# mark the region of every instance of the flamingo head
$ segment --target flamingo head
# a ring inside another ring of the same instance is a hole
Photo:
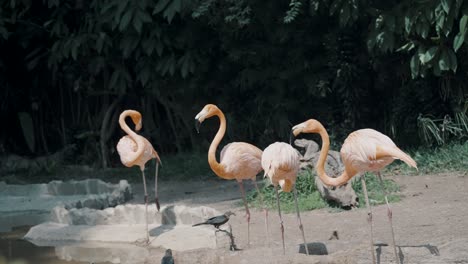
[[[141,130],[142,126],[142,117],[141,113],[135,110],[124,110],[126,111],[122,112],[121,116],[130,116],[130,117],[135,125],[135,130],[137,131]]]
[[[313,119],[310,119],[306,121],[297,125],[292,128],[291,132],[294,136],[295,137],[300,134],[303,133],[319,133],[320,130],[322,126],[317,120]]]
[[[218,107],[216,105],[212,104],[208,104],[196,115],[195,120],[195,121],[197,132],[199,132],[199,128],[201,124],[204,120],[213,116],[219,112],[220,111]]]

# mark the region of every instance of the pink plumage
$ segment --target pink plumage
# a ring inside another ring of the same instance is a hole
[[[391,163],[396,159],[400,159],[409,165],[416,168],[416,162],[408,155],[399,149],[389,137],[373,129],[361,129],[350,134],[346,139],[340,151],[342,159],[346,167],[351,166],[356,172],[376,172],[380,170]]]
[[[290,192],[296,181],[297,174],[300,167],[300,155],[298,151],[288,144],[281,142],[275,142],[267,147],[263,152],[262,159],[262,167],[265,172],[265,176],[268,176],[271,182],[275,186],[279,184],[282,190],[286,192]]]
[[[307,256],[309,254],[298,206],[297,195],[297,191],[295,188],[295,184],[298,172],[300,168],[300,153],[290,145],[282,142],[275,142],[264,149],[261,162],[263,170],[265,171],[265,178],[267,175],[274,187],[277,200],[278,212],[280,220],[280,225],[282,237],[283,253],[285,253],[284,229],[280,206],[278,190],[278,184],[284,192],[290,192],[293,190],[299,227],[301,231]]]
[[[221,178],[229,180],[235,179],[238,183],[246,211],[246,215],[248,234],[248,244],[250,240],[250,213],[245,196],[245,191],[243,185],[243,180],[249,179],[252,180],[261,198],[263,205],[263,199],[256,182],[256,175],[262,170],[261,163],[261,159],[262,151],[254,145],[243,142],[234,142],[227,145],[222,149],[219,163],[216,159],[216,151],[226,131],[226,119],[222,111],[215,104],[207,104],[195,117],[196,123],[198,126],[206,119],[215,116],[219,117],[220,123],[219,129],[212,142],[208,151],[208,162],[213,172]],[[268,237],[268,214],[265,208],[265,220],[267,235]]]
[[[220,164],[224,166],[226,175],[229,175],[238,181],[246,180],[247,179],[251,180],[255,180],[257,174],[262,170],[261,163],[262,151],[258,148],[248,143],[240,142],[234,142],[225,146],[222,150],[220,156]]]
[[[137,157],[135,157],[138,147],[136,142],[128,135],[121,138],[118,143],[116,147],[122,163],[124,165],[127,167],[131,167],[136,165],[140,167],[142,171],[145,167],[146,162],[154,158],[159,160],[159,156],[158,156],[150,142],[145,138],[138,135],[144,143],[144,147],[143,151],[141,155]]]
[[[368,197],[366,183],[364,177],[364,172],[376,172],[385,195],[385,199],[387,206],[387,215],[389,220],[392,237],[392,245],[396,262],[399,263],[399,258],[396,250],[392,219],[392,211],[389,205],[380,170],[391,163],[396,159],[400,159],[408,165],[417,169],[416,162],[407,154],[398,148],[392,140],[387,136],[373,129],[364,129],[358,130],[350,134],[346,139],[341,150],[341,157],[345,166],[344,172],[338,178],[330,178],[326,173],[324,167],[330,143],[328,134],[326,130],[320,122],[314,119],[310,119],[292,128],[292,133],[296,136],[301,133],[319,133],[322,139],[322,147],[318,161],[316,166],[317,174],[323,183],[330,186],[339,186],[347,183],[350,179],[356,175],[362,174],[361,182],[368,210],[368,221],[371,235],[370,240],[372,259],[375,264],[374,245],[372,231],[372,214]]]

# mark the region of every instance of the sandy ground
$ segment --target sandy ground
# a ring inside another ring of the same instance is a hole
[[[326,209],[315,210],[301,213],[307,241],[327,251],[329,255],[319,256],[308,256],[297,253],[302,240],[295,214],[283,214],[285,230],[286,254],[283,255],[277,210],[269,211],[270,240],[267,239],[264,221],[264,213],[257,209],[251,210],[250,245],[247,245],[247,227],[244,216],[245,212],[239,201],[240,196],[237,183],[233,181],[209,181],[207,182],[188,182],[184,183],[166,182],[161,183],[161,203],[210,206],[220,211],[232,210],[237,214],[230,219],[237,245],[242,251],[230,252],[226,245],[221,245],[218,249],[200,250],[185,252],[173,252],[177,263],[371,263],[369,240],[369,228],[366,220],[367,214],[365,208],[336,212]],[[388,179],[394,179],[401,187],[402,201],[392,204],[396,243],[398,247],[399,257],[402,263],[468,263],[468,207],[465,203],[468,199],[468,172],[456,172],[443,174],[418,176],[384,176]],[[374,243],[382,246],[375,246],[377,263],[395,263],[393,252],[390,246],[391,237],[387,217],[386,205],[373,206],[374,224]],[[148,263],[159,263],[163,253],[159,250],[154,252]],[[333,231],[337,231],[339,239],[329,240]],[[138,203],[143,198],[137,195],[133,201]],[[135,192],[139,193],[139,186],[136,186]]]
[[[237,246],[243,250],[233,252],[228,249],[227,240],[218,233],[218,249],[200,249],[188,251],[173,251],[176,263],[349,263],[371,263],[369,240],[369,230],[366,219],[367,215],[365,208],[337,212],[336,210],[326,209],[315,210],[301,213],[307,240],[315,249],[315,254],[326,251],[327,255],[306,256],[297,252],[302,241],[295,214],[283,214],[285,230],[286,254],[283,256],[278,215],[276,209],[269,212],[270,233],[269,240],[265,232],[264,213],[257,209],[251,209],[250,245],[247,245],[247,227],[244,216],[245,212],[240,202],[240,195],[237,183],[233,181],[214,180],[195,182],[160,182],[160,200],[162,205],[208,206],[222,212],[230,210],[237,214],[230,219]],[[397,182],[401,187],[402,200],[392,204],[396,240],[401,263],[426,263],[430,264],[439,263],[468,264],[468,207],[465,203],[468,199],[468,171],[433,175],[411,176],[383,176]],[[138,258],[146,263],[160,263],[165,249],[157,248],[147,249],[129,245],[112,246],[108,249],[97,246],[84,247],[62,246],[48,251],[45,257],[43,249],[26,244],[11,248],[11,240],[0,240],[0,253],[5,250],[22,255],[26,252],[30,255],[41,254],[41,257],[31,257],[33,263],[78,263],[58,260],[52,261],[54,254],[68,260],[83,261],[94,254],[101,255],[103,251],[109,250],[110,257],[128,251],[123,255],[128,256],[127,264]],[[374,238],[377,263],[395,263],[392,248],[388,246],[391,240],[390,230],[388,225],[386,204],[373,207],[374,219]],[[130,203],[143,203],[142,185],[131,185],[136,195]],[[338,234],[339,239],[329,240],[335,230]],[[247,183],[247,189],[253,189],[252,185]],[[70,255],[87,257],[81,259]],[[19,235],[23,234],[28,230],[22,230]],[[94,262],[100,263],[98,256]],[[184,240],[179,241],[183,247]]]

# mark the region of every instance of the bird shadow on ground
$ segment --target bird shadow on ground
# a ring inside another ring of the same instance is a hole
[[[150,230],[149,233],[149,235],[153,237],[154,236],[158,236],[164,233],[172,230],[173,228],[174,230],[174,225],[162,225],[160,226],[159,226]]]
[[[170,205],[172,206],[168,206],[161,211],[161,224],[164,225],[175,225],[177,224],[177,220],[176,215],[174,211],[174,205]]]
[[[311,243],[307,243],[307,247],[308,249],[309,255],[327,255],[329,254],[327,248],[325,244],[320,242],[313,242]],[[303,243],[301,244],[299,244],[299,253],[306,254],[305,247]]]
[[[149,232],[151,237],[152,236],[158,236],[173,229],[176,224],[177,224],[176,215],[174,211],[174,206],[172,205],[167,207],[161,211],[161,225],[157,227],[152,229]]]
[[[402,248],[426,248],[432,255],[436,256],[440,256],[440,253],[438,248],[439,247],[428,244],[423,244],[425,245],[404,245],[398,246],[397,244],[398,250],[398,255],[400,263],[401,264],[403,264],[405,259],[404,255],[402,251]],[[382,248],[383,246],[387,246],[389,245],[384,243],[375,244],[377,247],[376,251],[377,255],[377,264],[381,264],[380,260],[382,252]]]

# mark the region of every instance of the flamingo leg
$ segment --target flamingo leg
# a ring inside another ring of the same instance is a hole
[[[158,177],[159,163],[156,159],[155,172],[155,202],[158,213],[160,210],[160,206],[158,194]]]
[[[372,217],[372,213],[369,201],[367,189],[365,181],[365,178],[364,173],[361,177],[361,181],[363,190],[364,192],[366,204],[366,206],[368,210],[368,215],[367,219],[370,229],[370,242],[372,258],[373,262],[371,263],[375,264],[376,262],[375,254],[374,251],[373,234]]]
[[[377,176],[378,176],[381,187],[384,192],[386,204],[387,206],[387,214],[390,225],[391,232],[392,238],[392,246],[393,246],[396,263],[400,263],[397,252],[396,247],[394,232],[392,220],[392,211],[389,205],[388,198],[387,199],[388,194],[384,186],[384,183],[382,178],[380,172],[377,172]]]
[[[257,183],[255,179],[253,179],[253,182],[256,189],[259,195],[263,210],[264,210],[265,216],[266,236],[267,234],[267,243],[270,244],[269,227],[268,214],[268,210],[265,205],[264,200],[262,193],[261,193]]]
[[[281,216],[280,202],[278,190],[278,186],[276,184],[274,187],[275,189],[277,201],[278,211],[279,216],[280,220],[280,226],[282,238],[283,252],[283,254],[285,254],[285,250],[284,233],[284,229],[282,215]]]
[[[242,197],[245,207],[246,211],[247,229],[248,235],[247,240],[248,238],[247,245],[251,244],[250,243],[250,213],[246,199],[245,191],[244,188],[242,180],[238,181],[238,182],[240,189]]]
[[[307,242],[306,241],[305,235],[302,223],[299,211],[297,196],[297,190],[295,186],[294,187],[294,192],[295,204],[297,215],[297,219],[299,224],[299,228],[301,231],[304,243],[305,251],[306,251],[306,255],[309,255],[308,246]]]
[[[148,221],[148,216],[147,218],[148,212],[148,195],[147,191],[145,175],[144,170],[144,168],[141,170],[142,174],[144,188],[144,192],[145,208],[145,216],[146,234],[146,240],[148,244],[149,242],[149,238]]]

